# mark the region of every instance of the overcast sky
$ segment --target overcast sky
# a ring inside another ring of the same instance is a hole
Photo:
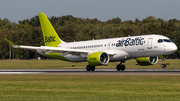
[[[152,16],[166,20],[172,19],[174,18],[180,20],[180,0],[1,0],[0,3],[0,18],[2,19],[7,18],[12,22],[17,22],[17,24],[19,20],[29,19],[37,15],[39,14],[37,13],[44,12],[49,17],[54,16],[71,15],[75,17],[86,18],[94,19],[95,18],[102,21],[106,21],[113,18],[119,17],[122,21],[127,20],[132,20],[134,21],[136,17],[140,20],[147,17],[148,16]]]

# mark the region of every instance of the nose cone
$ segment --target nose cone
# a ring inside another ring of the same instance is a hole
[[[165,53],[168,54],[166,55],[171,54],[177,51],[177,46],[173,43],[165,45]]]

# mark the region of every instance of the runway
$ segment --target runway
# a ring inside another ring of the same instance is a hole
[[[156,75],[180,75],[180,69],[127,69],[124,71],[118,71],[115,69],[97,69],[94,71],[87,72],[86,69],[0,69],[0,75],[117,75],[121,76],[125,75],[129,76],[127,75],[153,75],[151,76]]]

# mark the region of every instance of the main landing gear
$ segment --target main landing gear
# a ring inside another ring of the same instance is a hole
[[[121,61],[121,63],[116,66],[117,71],[124,71],[125,69],[125,65],[121,64],[125,62],[126,61]],[[95,66],[93,66],[87,65],[86,68],[87,71],[95,71]]]
[[[164,62],[166,56],[163,55],[162,61],[161,68],[166,68],[166,64]]]
[[[124,71],[125,69],[125,65],[121,64],[125,62],[126,61],[122,62],[121,60],[121,63],[116,66],[117,71],[121,71],[119,70]]]
[[[95,71],[95,66],[93,66],[87,65],[86,68],[87,71]]]

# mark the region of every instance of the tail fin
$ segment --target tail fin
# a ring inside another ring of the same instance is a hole
[[[62,43],[62,41],[57,34],[50,22],[45,14],[46,13],[39,13],[39,17],[42,31],[43,35],[43,39],[44,39],[45,46],[58,47],[58,45]]]

